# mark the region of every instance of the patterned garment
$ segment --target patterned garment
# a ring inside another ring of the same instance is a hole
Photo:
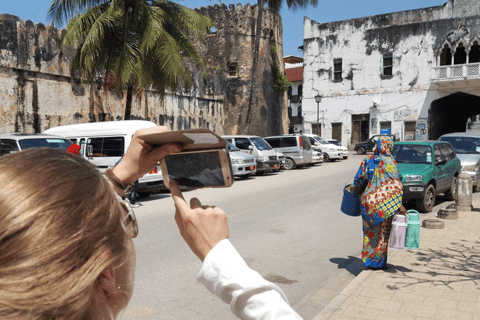
[[[401,176],[398,170],[396,162],[391,153],[393,149],[393,140],[389,137],[382,137],[377,140],[377,144],[374,149],[374,154],[365,158],[359,168],[354,181],[355,186],[363,176],[368,176],[370,181],[361,198],[361,212],[363,220],[363,229],[364,237],[362,253],[362,259],[365,266],[375,268],[386,268],[388,244],[388,237],[391,229],[392,217],[398,210],[402,204],[403,188],[401,181]]]

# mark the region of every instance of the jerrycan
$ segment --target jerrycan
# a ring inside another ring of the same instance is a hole
[[[405,243],[405,247],[411,249],[417,249],[419,248],[420,240],[420,226],[421,224],[419,212],[415,210],[408,210],[408,218],[406,234]]]
[[[400,250],[404,249],[405,245],[406,232],[407,226],[407,221],[408,219],[406,215],[400,214],[395,214],[393,220],[392,225],[392,229],[390,234],[389,243],[389,247],[396,250]]]

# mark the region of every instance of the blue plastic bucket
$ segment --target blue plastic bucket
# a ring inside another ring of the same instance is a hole
[[[361,215],[360,206],[360,195],[351,193],[351,192],[346,189],[351,185],[346,185],[344,188],[343,193],[343,197],[341,205],[341,211],[345,214],[351,216],[359,216]]]

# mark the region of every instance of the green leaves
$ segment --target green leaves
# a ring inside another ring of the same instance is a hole
[[[181,80],[189,80],[182,59],[188,57],[203,65],[203,61],[191,41],[192,36],[203,40],[203,33],[207,32],[213,24],[210,19],[199,14],[195,11],[169,1],[161,0],[54,0],[49,11],[51,22],[58,25],[66,19],[71,18],[67,26],[67,31],[61,43],[61,47],[77,47],[77,52],[71,69],[73,77],[91,80],[97,77],[103,77],[103,87],[110,91],[117,92],[131,86],[137,93],[144,89],[152,87],[163,95],[167,87],[175,90]]]

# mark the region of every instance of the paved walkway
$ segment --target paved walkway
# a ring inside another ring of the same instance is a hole
[[[433,319],[468,320],[480,319],[480,191],[473,195],[473,211],[466,212],[460,211],[458,220],[443,220],[445,225],[444,229],[431,229],[421,228],[420,249],[413,250],[389,251],[388,261],[389,269],[381,271],[364,270],[333,300],[313,320],[390,319],[413,320]],[[421,213],[421,219],[436,217],[437,211],[426,215]]]

